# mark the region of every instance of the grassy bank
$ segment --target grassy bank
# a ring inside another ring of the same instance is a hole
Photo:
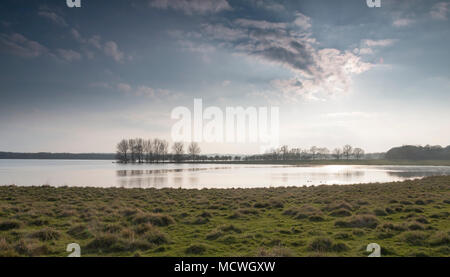
[[[66,256],[65,248],[68,243],[76,242],[81,245],[82,256],[367,256],[365,249],[368,243],[375,242],[382,246],[382,256],[450,256],[450,175],[398,183],[258,189],[222,189],[194,190],[172,189],[151,189],[19,187],[0,187],[0,256]]]

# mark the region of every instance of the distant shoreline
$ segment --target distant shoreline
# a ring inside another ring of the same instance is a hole
[[[339,160],[334,159],[332,160],[280,160],[246,161],[185,161],[177,162],[171,161],[142,163],[129,164],[138,166],[144,164],[232,164],[265,165],[294,165],[304,166],[327,165],[382,165],[387,166],[391,165],[430,166],[450,166],[450,160],[396,160],[376,159],[354,160],[355,159],[347,160],[343,159]],[[112,154],[93,154],[97,156],[87,157],[91,154],[70,154],[70,156],[56,155],[52,157],[26,156],[18,156],[12,157],[2,156],[0,151],[0,160],[81,160],[85,160],[110,161],[114,163],[118,163],[115,158],[109,158],[108,155],[114,155]]]

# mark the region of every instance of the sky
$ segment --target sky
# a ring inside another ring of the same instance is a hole
[[[251,0],[165,0],[81,1],[81,8],[68,8],[65,0],[3,0],[0,4],[0,151],[33,152],[114,152],[119,139],[135,137],[171,139],[171,127],[178,121],[170,117],[174,107],[183,106],[193,110],[194,99],[202,99],[204,107],[216,106],[225,111],[225,107],[279,107],[279,143],[302,148],[317,146],[333,149],[348,144],[362,148],[367,152],[384,152],[392,147],[407,144],[450,145],[450,50],[450,2],[439,0],[382,0],[379,8],[369,8],[364,0],[261,1]],[[202,153],[254,153],[259,151],[259,143],[201,143]]]

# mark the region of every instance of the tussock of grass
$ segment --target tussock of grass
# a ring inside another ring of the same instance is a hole
[[[86,239],[91,237],[92,235],[87,226],[80,224],[78,225],[76,225],[70,228],[67,233],[74,238],[79,239]]]
[[[152,225],[159,226],[167,226],[174,223],[175,222],[173,218],[171,216],[163,214],[147,213],[149,214],[137,214],[134,219],[134,223],[136,224],[151,223]]]
[[[369,228],[373,229],[376,228],[379,223],[379,222],[376,217],[375,217],[371,215],[357,215],[345,221],[337,221],[335,222],[335,226],[339,227],[348,228]]]
[[[57,240],[61,236],[59,232],[54,230],[51,228],[45,228],[38,231],[31,233],[30,236],[32,238],[36,238],[42,241],[46,241]]]
[[[326,237],[319,237],[312,240],[307,248],[311,251],[320,252],[341,252],[348,251],[349,247],[344,243],[340,242],[336,243],[331,239]]]
[[[258,257],[293,257],[295,256],[294,252],[290,249],[285,247],[277,246],[270,249],[261,248],[257,250],[256,255]]]
[[[16,229],[20,228],[21,225],[20,222],[19,222],[15,220],[5,220],[0,222],[0,230],[2,231],[6,231],[14,229]]]
[[[409,231],[402,234],[402,240],[411,245],[419,246],[424,245],[428,237],[428,236],[425,232],[419,231]]]
[[[185,252],[186,254],[195,255],[200,255],[207,251],[207,247],[203,244],[193,244],[186,248]]]

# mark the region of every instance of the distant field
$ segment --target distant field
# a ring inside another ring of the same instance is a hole
[[[244,189],[213,189],[195,190],[173,189],[141,189],[50,187],[0,187],[0,256],[66,256],[66,244],[74,242],[81,244],[81,256],[367,256],[365,249],[369,243],[378,243],[382,249],[382,256],[450,256],[450,175],[396,183],[306,187]]]

